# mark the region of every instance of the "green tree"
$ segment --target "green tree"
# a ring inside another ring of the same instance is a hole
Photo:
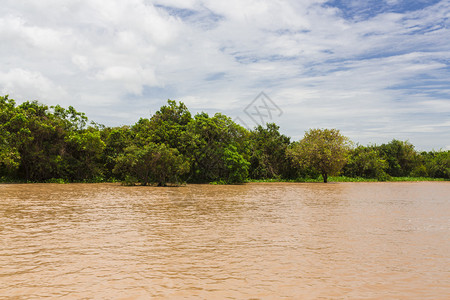
[[[218,181],[230,183],[244,182],[247,178],[275,178],[322,177],[325,183],[329,175],[338,174],[344,165],[343,174],[383,180],[392,176],[426,176],[450,178],[450,151],[436,151],[417,153],[412,144],[397,140],[378,146],[359,146],[352,150],[350,141],[335,129],[310,129],[301,141],[290,143],[290,138],[280,134],[278,125],[268,123],[266,127],[259,126],[249,131],[233,122],[230,118],[219,113],[211,117],[205,113],[199,113],[193,118],[184,103],[170,100],[149,118],[141,118],[135,125],[110,128],[89,121],[85,114],[77,111],[71,106],[66,109],[58,105],[49,107],[36,101],[26,101],[19,105],[7,96],[0,97],[0,178],[33,181],[45,181],[56,177],[71,181],[97,181],[105,179],[124,179],[136,176],[142,184],[155,183],[162,185],[183,181],[198,182]]]
[[[72,180],[81,180],[85,181],[94,180],[96,181],[103,180],[103,171],[102,156],[105,144],[101,138],[101,132],[96,128],[90,127],[84,130],[73,131],[68,134],[65,139],[66,145],[66,150],[62,158],[65,163],[61,164],[63,168],[60,173],[64,174],[63,178],[68,178]]]
[[[248,177],[248,172],[250,164],[243,156],[238,150],[234,145],[230,145],[225,148],[222,158],[227,171],[225,181],[228,183],[241,183],[245,181]]]
[[[58,166],[64,146],[64,142],[65,130],[61,128],[59,120],[56,116],[52,114],[48,107],[35,101],[31,102],[26,101],[17,107],[14,115],[7,124],[9,131],[14,133],[14,138],[17,142],[16,147],[20,155],[20,165],[18,169],[18,176],[27,180],[36,181],[42,181],[58,176]]]
[[[169,99],[167,105],[163,106],[149,119],[141,119],[131,128],[135,135],[136,144],[144,145],[149,142],[158,143],[163,143],[172,148],[181,149],[180,144],[182,135],[186,130],[188,123],[192,120],[191,115],[184,103],[180,102],[177,105],[177,102]]]
[[[388,162],[389,166],[387,173],[392,176],[398,177],[405,176],[410,176],[412,171],[420,164],[420,159],[418,154],[415,150],[413,145],[406,141],[401,141],[393,139],[390,143],[381,145],[376,147],[376,148],[381,154],[384,159]]]
[[[76,111],[71,105],[68,109],[65,109],[59,105],[50,107],[53,111],[53,115],[61,121],[60,125],[64,130],[69,131],[80,131],[86,128],[87,122],[88,124],[88,119],[84,113]]]
[[[191,172],[190,176],[191,180],[199,182],[221,181],[241,182],[248,177],[248,131],[242,127],[233,122],[230,118],[218,113],[211,117],[206,113],[198,113],[188,125],[185,133],[182,138],[182,150],[191,162]],[[238,176],[236,170],[240,170],[242,174]]]
[[[296,143],[289,151],[294,163],[299,164],[300,166],[313,169],[321,174],[325,183],[328,181],[328,176],[333,175],[337,175],[345,165],[351,148],[351,143],[348,138],[340,134],[340,131],[336,129],[310,129],[299,143]]]
[[[121,180],[125,178],[125,174],[120,172],[113,174],[113,170],[115,166],[118,156],[123,153],[125,148],[131,146],[133,137],[131,130],[129,126],[122,126],[113,128],[105,127],[101,132],[102,139],[105,144],[102,156],[102,160],[104,165],[104,174],[107,178],[112,179],[116,177]]]
[[[180,176],[188,172],[189,170],[189,164],[183,156],[179,154],[178,149],[170,148],[164,144],[156,144],[151,142],[143,147],[140,147],[133,145],[126,148],[123,154],[119,155],[114,171],[116,173],[121,172],[125,172],[129,177],[133,177],[143,185],[147,185],[149,183],[158,183],[159,186],[164,186],[168,183],[180,183]]]
[[[344,174],[347,176],[352,177],[375,178],[381,180],[387,180],[388,176],[386,172],[389,166],[387,162],[383,159],[375,148],[370,146],[369,147],[359,146],[352,150],[350,156],[346,165],[344,168]]]
[[[20,161],[20,155],[18,151],[12,144],[11,138],[11,134],[7,131],[2,129],[0,124],[0,177],[6,175],[15,170],[19,167]]]
[[[62,178],[68,180],[85,180],[97,177],[101,174],[102,165],[99,161],[99,156],[102,152],[104,147],[100,138],[98,127],[86,127],[88,119],[83,113],[79,113],[72,106],[67,110],[58,105],[50,108],[35,101],[26,101],[16,107],[15,102],[3,96],[0,100],[0,109],[1,129],[0,138],[0,156],[3,161],[0,165],[0,172],[5,173],[6,169],[10,170],[8,175],[22,180],[33,181],[43,181],[53,178]]]
[[[15,134],[10,132],[9,122],[15,113],[15,101],[5,96],[4,97],[0,96],[0,177],[5,176],[9,176],[19,167],[20,163],[20,156],[19,152],[17,148],[17,141],[15,138]]]
[[[265,128],[260,125],[251,131],[250,137],[251,149],[251,154],[250,158],[251,166],[250,168],[251,172],[250,177],[255,179],[288,177],[291,172],[290,168],[291,164],[286,152],[290,144],[290,138],[284,135],[279,132],[279,126],[273,123],[268,123]]]
[[[441,178],[450,179],[450,151],[433,151],[426,153],[425,163],[429,176],[436,178]]]

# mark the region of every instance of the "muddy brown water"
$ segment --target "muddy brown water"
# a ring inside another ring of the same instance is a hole
[[[45,297],[67,299],[350,299],[450,299],[450,182],[422,182],[418,183],[360,183],[314,184],[263,183],[232,186],[192,185],[176,188],[124,187],[114,184],[48,184],[0,185],[0,299],[40,299]]]

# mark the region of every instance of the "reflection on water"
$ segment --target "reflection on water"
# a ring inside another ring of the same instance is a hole
[[[196,298],[209,299],[277,299],[281,298],[312,299],[450,299],[450,245],[448,237],[450,232],[450,183],[429,183],[266,184],[252,184],[233,186],[191,185],[179,188],[125,187],[113,184],[70,184],[0,185],[0,298],[38,299],[45,297],[136,299]]]

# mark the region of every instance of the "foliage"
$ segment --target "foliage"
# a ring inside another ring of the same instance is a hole
[[[349,159],[344,169],[344,174],[351,177],[374,178],[378,179],[383,181],[388,179],[388,175],[386,172],[389,166],[385,159],[382,158],[376,148],[372,147],[359,146],[352,150],[351,150]]]
[[[376,148],[380,153],[383,158],[388,162],[388,167],[387,172],[390,176],[399,177],[406,176],[410,176],[412,171],[420,164],[419,157],[412,144],[406,141],[401,141],[393,139],[390,143],[381,145]]]
[[[242,182],[248,177],[248,144],[247,140],[248,132],[242,127],[233,122],[230,118],[218,113],[211,117],[205,113],[201,113],[196,115],[192,121],[187,126],[185,133],[182,138],[184,152],[191,162],[192,166],[190,176],[191,180],[198,182],[206,182],[223,180],[231,183]]]
[[[136,143],[140,145],[144,145],[149,142],[160,143],[164,143],[170,147],[179,149],[182,148],[180,143],[182,136],[186,130],[187,125],[191,122],[192,118],[190,113],[186,106],[181,101],[178,105],[174,100],[168,100],[168,104],[162,107],[149,119],[141,119],[134,125],[132,129],[135,134]]]
[[[150,183],[156,183],[160,186],[164,186],[168,183],[180,183],[179,176],[189,171],[189,165],[182,155],[180,155],[177,149],[170,148],[164,144],[156,144],[151,142],[143,147],[138,147],[134,145],[126,148],[123,153],[118,157],[114,172],[119,172],[124,171],[129,175],[124,178],[127,185],[131,185],[134,177],[144,186]]]
[[[26,101],[18,106],[6,96],[0,98],[0,117],[1,121],[0,148],[0,175],[13,177],[27,181],[45,181],[54,178],[61,178],[72,181],[79,180],[89,180],[100,177],[102,173],[99,157],[102,153],[104,147],[100,138],[99,127],[86,127],[87,119],[83,113],[79,113],[72,106],[67,110],[59,106],[51,107],[41,104],[36,101]]]
[[[268,123],[265,128],[260,125],[251,131],[249,138],[251,142],[251,150],[250,163],[251,177],[257,179],[288,177],[292,172],[291,164],[286,154],[286,152],[290,144],[290,138],[279,133],[279,126],[273,123]]]
[[[437,152],[433,151],[424,154],[426,162],[425,167],[427,171],[427,175],[436,178],[441,178],[450,179],[450,151],[441,151]]]
[[[15,134],[16,146],[20,155],[20,164],[18,170],[18,175],[28,181],[40,181],[55,177],[60,177],[58,173],[58,164],[61,159],[61,155],[64,145],[64,137],[65,133],[61,125],[62,121],[50,113],[48,107],[35,101],[31,102],[26,101],[17,107],[14,115],[7,124],[9,130]]]
[[[89,129],[78,131],[74,131],[68,134],[65,139],[66,145],[68,152],[64,154],[64,160],[68,163],[65,167],[65,171],[69,177],[78,180],[89,180],[90,178],[103,177],[103,171],[101,161],[102,156],[105,146],[105,144],[101,138],[100,132],[94,128],[90,127]]]
[[[357,181],[378,180],[418,180],[411,177],[427,176],[450,179],[450,151],[435,151],[418,153],[410,143],[397,140],[378,146],[361,146],[351,149],[351,143],[335,129],[310,129],[302,140],[291,142],[290,138],[280,133],[277,125],[258,126],[250,131],[235,123],[228,117],[219,113],[212,116],[202,112],[192,117],[184,103],[170,100],[149,118],[142,118],[132,126],[108,127],[89,121],[85,114],[70,106],[66,109],[58,105],[49,107],[36,101],[25,101],[19,105],[7,96],[0,97],[0,182],[78,182],[121,181],[126,185],[133,185],[139,182],[144,185],[152,183],[162,185],[184,182],[214,182],[219,184],[240,183],[254,180],[315,182],[319,180],[327,181],[330,176],[343,170],[344,177],[330,177],[331,180]]]
[[[222,159],[226,168],[227,172],[226,182],[231,183],[242,183],[247,179],[248,175],[248,170],[250,163],[244,158],[242,154],[240,154],[235,146],[230,145],[225,148]]]
[[[101,137],[104,142],[105,146],[102,155],[101,159],[103,163],[104,173],[105,177],[110,180],[116,177],[122,180],[128,175],[125,173],[120,171],[115,174],[112,172],[116,164],[116,161],[119,155],[123,153],[125,148],[131,146],[132,142],[132,133],[129,126],[120,126],[122,127],[108,128],[104,128],[101,133]]]
[[[8,99],[8,95],[4,97],[0,96],[0,173],[8,174],[15,170],[19,167],[20,159],[20,154],[18,151],[15,139],[15,134],[10,132],[9,121],[12,117],[14,115],[15,101]]]
[[[46,179],[46,183],[53,183],[64,184],[67,182],[62,178],[52,178],[47,180]]]
[[[347,162],[348,154],[350,150],[351,144],[348,138],[340,134],[339,130],[335,129],[310,129],[299,143],[294,145],[290,150],[290,154],[294,163],[297,163],[301,166],[317,170],[322,176],[324,182],[327,182],[328,176],[338,174]]]

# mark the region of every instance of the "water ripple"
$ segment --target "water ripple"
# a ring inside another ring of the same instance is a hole
[[[368,299],[450,299],[450,265],[448,236],[450,232],[450,187],[449,183],[421,183],[284,184],[269,183],[232,186],[191,185],[182,188],[124,187],[114,184],[54,184],[0,185],[0,298],[40,299],[45,297],[84,299],[193,299]]]

